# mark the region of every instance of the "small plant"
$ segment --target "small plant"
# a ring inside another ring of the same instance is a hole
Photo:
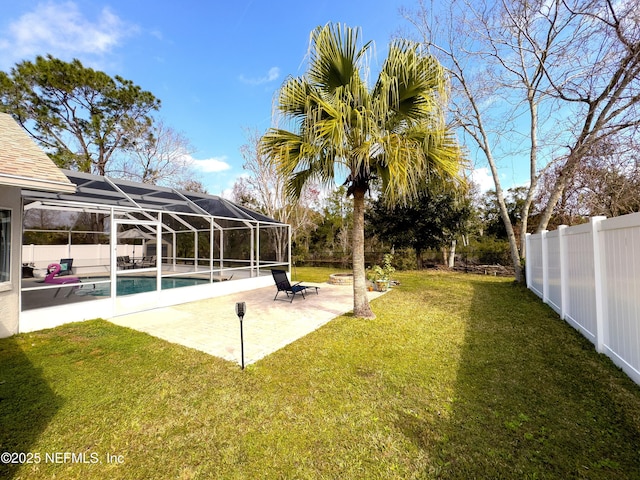
[[[373,273],[375,277],[375,280],[380,280],[388,282],[390,280],[390,276],[395,272],[395,268],[391,264],[393,258],[393,254],[385,254],[383,258],[383,262],[382,266],[378,265],[374,265],[372,268]]]

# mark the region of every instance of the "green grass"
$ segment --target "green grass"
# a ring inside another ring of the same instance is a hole
[[[640,478],[640,388],[529,292],[507,279],[443,273],[396,273],[401,285],[371,304],[378,317],[370,322],[346,315],[242,371],[235,364],[99,320],[95,320],[0,340],[0,450],[41,455],[41,464],[0,466],[0,478],[30,479],[267,478],[331,479],[492,478]],[[100,463],[45,463],[44,455],[53,451],[94,454]],[[325,281],[330,270],[298,268],[297,278],[308,281]],[[107,454],[123,456],[124,464],[106,463]]]

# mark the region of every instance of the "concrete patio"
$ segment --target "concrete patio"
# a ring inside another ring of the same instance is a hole
[[[243,323],[245,365],[255,362],[317,329],[339,315],[353,310],[353,290],[351,286],[345,286],[304,282],[305,285],[318,286],[318,296],[313,289],[307,291],[306,300],[297,295],[291,304],[281,292],[277,301],[273,300],[276,291],[275,286],[189,303],[116,317],[109,319],[112,323],[144,332],[167,341],[183,345],[240,364],[241,360],[240,329],[238,318],[235,313],[235,303],[245,301],[247,310]],[[368,292],[370,300],[382,294],[378,292]]]

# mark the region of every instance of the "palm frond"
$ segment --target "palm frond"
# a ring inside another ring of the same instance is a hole
[[[308,74],[309,80],[330,92],[339,87],[351,84],[354,78],[360,75],[359,67],[368,49],[371,41],[359,47],[360,28],[352,28],[339,24],[327,24],[314,30],[311,35],[311,44],[310,65]]]
[[[391,44],[388,56],[384,64],[374,89],[375,95],[380,101],[380,105],[388,108],[390,120],[411,119],[418,119],[426,115],[440,115],[446,103],[446,76],[444,70],[435,57],[423,53],[419,44],[405,40],[396,40]]]
[[[306,110],[308,106],[308,99],[313,93],[313,88],[304,78],[296,77],[289,77],[282,86],[279,92],[278,107],[281,112],[287,116],[292,117],[301,116],[305,115]]]

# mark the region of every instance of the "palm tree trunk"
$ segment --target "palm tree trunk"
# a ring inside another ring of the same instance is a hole
[[[371,309],[368,301],[365,271],[364,242],[364,227],[365,189],[360,187],[355,187],[353,194],[353,222],[352,265],[353,269],[354,317],[361,318],[374,319],[375,315]]]

